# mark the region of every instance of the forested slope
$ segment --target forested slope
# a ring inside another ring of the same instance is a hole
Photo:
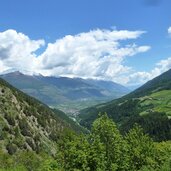
[[[98,117],[99,112],[107,112],[110,117],[117,123],[120,129],[123,133],[126,132],[136,123],[140,124],[144,128],[145,132],[150,134],[154,139],[158,141],[167,140],[171,140],[171,81],[171,70],[170,70],[148,82],[138,89],[127,95],[119,99],[106,103],[89,108],[85,109],[81,111],[79,116],[81,124],[89,128],[94,120]]]

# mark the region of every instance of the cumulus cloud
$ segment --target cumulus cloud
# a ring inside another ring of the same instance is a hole
[[[76,35],[68,35],[60,39],[57,39],[56,42],[47,44],[47,47],[43,53],[39,55],[36,55],[36,51],[40,48],[45,45],[45,40],[31,40],[29,37],[22,33],[19,33],[14,30],[8,30],[0,33],[0,71],[1,73],[7,70],[18,70],[22,72],[26,70],[32,73],[40,73],[44,75],[59,76],[79,77],[86,78],[92,78],[108,80],[112,80],[119,83],[124,84],[128,84],[143,83],[148,80],[156,76],[165,71],[171,67],[171,58],[164,60],[160,61],[151,72],[139,72],[135,71],[129,66],[125,65],[125,59],[140,53],[144,53],[150,49],[150,46],[145,45],[139,46],[133,42],[146,32],[142,31],[114,30],[103,30],[97,29],[85,33],[81,33]]]
[[[41,68],[41,72],[46,75],[52,74],[53,75],[73,76],[80,77],[85,77],[103,79],[108,79],[112,80],[120,74],[127,73],[130,69],[129,67],[123,65],[125,57],[131,56],[148,51],[151,48],[148,46],[138,46],[134,43],[123,46],[121,43],[122,40],[136,39],[146,32],[140,31],[131,31],[123,30],[119,31],[113,30],[101,30],[97,29],[86,33],[81,33],[77,35],[73,36],[69,35],[63,38],[58,40],[54,43],[49,43],[46,50],[43,54],[39,56],[39,65]]]
[[[27,36],[22,33],[18,33],[14,30],[6,30],[8,31],[0,32],[0,64],[1,68],[0,71],[3,68],[7,69],[8,68],[15,68],[19,70],[23,70],[27,68],[30,70],[32,70],[37,61],[36,57],[37,56],[33,53],[42,46],[45,44],[44,40],[32,40]]]
[[[168,58],[164,60],[162,60],[156,64],[156,66],[149,72],[136,72],[132,74],[129,75],[127,80],[127,84],[134,85],[137,83],[138,84],[142,84],[155,77],[170,69],[171,67],[171,57]]]

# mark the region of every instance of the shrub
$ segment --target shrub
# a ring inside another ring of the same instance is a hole
[[[8,143],[10,144],[7,144],[6,148],[9,154],[12,155],[17,151],[17,146],[14,144]]]

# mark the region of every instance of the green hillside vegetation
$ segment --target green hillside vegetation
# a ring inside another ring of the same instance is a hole
[[[151,110],[157,112],[165,112],[168,117],[170,118],[171,116],[171,90],[161,90],[163,91],[159,91],[148,96],[143,96],[145,97],[140,98],[140,104],[142,108],[148,108],[146,107],[151,106]],[[144,111],[139,115],[144,115],[149,114],[150,111],[146,110],[148,111]]]
[[[56,143],[64,133],[68,129],[80,131],[80,127],[72,122],[68,123],[65,118],[60,118],[61,112],[57,111],[53,112],[50,108],[33,98],[28,96],[11,86],[3,80],[0,80],[0,139],[0,144],[2,151],[7,152],[10,154],[13,154],[21,150],[29,150],[37,152],[43,151],[47,152],[51,154],[55,153],[55,149]]]
[[[68,132],[63,138],[58,141],[56,148],[58,152],[53,157],[44,153],[37,154],[31,151],[21,151],[13,155],[6,154],[0,150],[0,171],[170,171],[171,157],[171,143],[170,141],[159,143],[154,142],[148,135],[144,134],[142,128],[136,125],[124,136],[122,136],[117,128],[116,124],[104,114],[95,121],[92,126],[91,133],[88,135],[78,135]]]
[[[132,127],[135,122],[141,125],[145,131],[145,132],[150,134],[153,139],[158,141],[167,140],[171,140],[171,82],[171,69],[165,73],[155,78],[133,92],[119,99],[106,103],[82,110],[79,115],[80,123],[81,124],[89,129],[94,120],[98,117],[98,112],[107,112],[109,115],[117,124],[122,133],[127,132]]]

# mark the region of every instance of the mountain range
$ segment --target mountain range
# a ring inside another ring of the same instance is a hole
[[[20,72],[16,71],[8,74],[1,75],[1,79],[2,78],[11,84],[15,87],[28,94],[29,95],[38,99],[49,106],[61,109],[67,113],[75,113],[75,111],[100,103],[108,101],[122,96],[126,94],[131,91],[129,89],[119,84],[115,83],[111,81],[96,80],[90,79],[72,78],[62,77],[47,77],[40,75],[26,75]]]
[[[52,77],[46,77],[39,75],[32,76],[23,74],[19,72],[15,72],[4,75],[1,76],[21,90],[35,97],[44,103],[48,105],[54,105],[54,103],[61,104],[61,105],[65,104],[69,109],[73,107],[70,106],[72,100],[74,105],[74,102],[77,106],[81,100],[83,105],[79,108],[84,108],[77,113],[75,117],[83,127],[90,128],[94,120],[98,118],[99,113],[107,113],[117,124],[120,130],[123,134],[127,133],[134,124],[137,123],[143,127],[144,131],[150,135],[155,141],[170,140],[171,138],[171,74],[171,70],[170,70],[153,79],[134,91],[124,96],[114,100],[107,102],[98,104],[93,106],[93,100],[103,98],[112,98],[112,95],[107,96],[107,93],[111,92],[115,95],[120,92],[126,93],[129,90],[118,84],[108,81],[86,79],[86,80],[80,78]],[[52,113],[56,113],[58,117],[70,124],[74,129],[78,130],[83,129],[78,125],[74,121],[70,119],[62,112],[56,109],[52,110],[47,107]],[[91,107],[86,108],[87,106],[87,102],[88,100]],[[102,102],[100,100],[95,102]]]
[[[134,91],[118,99],[105,103],[81,110],[79,115],[80,123],[81,124],[89,129],[94,120],[98,117],[99,113],[107,112],[107,113],[117,124],[122,132],[125,133],[136,123],[137,123],[143,127],[146,133],[150,134],[154,139],[158,141],[163,140],[167,140],[171,139],[171,69],[159,76],[153,79]]]

